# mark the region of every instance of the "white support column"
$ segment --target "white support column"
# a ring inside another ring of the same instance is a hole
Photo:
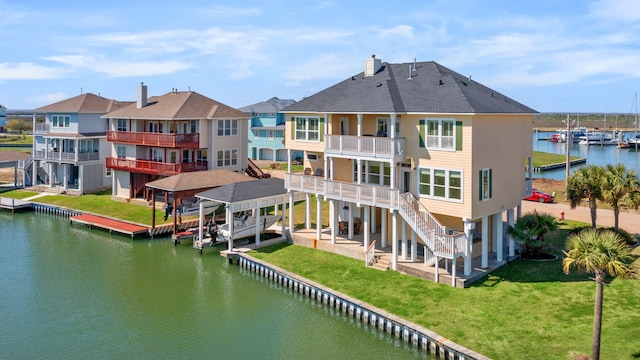
[[[376,207],[374,206],[375,207],[371,207],[371,215],[370,219],[371,225],[371,233],[376,233],[377,223],[376,211]]]
[[[330,207],[331,229],[331,244],[336,244],[336,241],[338,229],[338,213],[335,209],[337,208],[335,204],[336,200],[332,199],[330,201]]]
[[[407,238],[407,226],[406,222],[403,217],[401,220],[402,227],[401,238],[401,255],[403,260],[406,260],[408,256],[408,252],[407,247],[408,243]]]
[[[456,287],[456,268],[457,258],[454,258],[452,261],[452,271],[451,269],[452,282],[451,286],[454,287]]]
[[[511,257],[515,256],[515,243],[513,237],[510,235],[508,235],[509,251],[509,256]],[[511,208],[507,210],[507,221],[509,226],[513,227],[514,225],[514,210],[515,209]]]
[[[396,115],[395,113],[391,113],[390,116],[390,128],[389,130],[390,133],[388,138],[395,139],[396,135]]]
[[[81,194],[84,194],[84,180],[83,182],[84,176],[84,166],[80,164],[78,174],[78,180],[77,178],[78,184],[78,189]]]
[[[522,205],[520,204],[516,206],[517,218],[515,219],[519,219],[522,218]]]
[[[393,242],[392,245],[392,262],[391,266],[393,271],[397,270],[398,248],[398,211],[393,209],[392,214],[392,235],[391,237]]]
[[[323,158],[324,162],[323,177],[326,181],[328,178],[328,174],[331,172],[327,170],[329,170],[328,167],[328,159],[326,155],[326,151],[324,151]],[[330,121],[329,120],[329,114],[325,112],[324,117],[325,121],[324,124],[324,139],[326,139],[328,134],[328,129]],[[326,149],[326,140],[323,145],[324,149]],[[331,171],[332,174],[334,172],[332,171]]]
[[[386,249],[387,245],[387,236],[388,214],[388,210],[385,208],[381,208],[381,247]]]
[[[487,215],[482,217],[482,228],[481,251],[481,268],[488,268],[488,263],[489,241],[489,220]]]
[[[364,240],[364,250],[368,249],[370,242],[370,231],[369,226],[370,212],[370,208],[369,206],[365,206],[363,210],[364,210],[363,219],[363,228],[364,232],[363,236]]]
[[[329,178],[330,180],[334,180],[334,158],[330,158],[329,161],[329,171],[326,170],[328,169],[325,169],[325,179]]]
[[[348,214],[347,218],[348,226],[348,234],[347,238],[352,241],[354,234],[354,227],[353,214],[353,210],[354,204],[350,203],[348,203]]]
[[[310,203],[311,197],[310,193],[305,193],[305,226],[306,230],[311,228],[311,208]],[[316,195],[316,200],[318,200],[317,197]]]
[[[496,230],[496,243],[497,247],[496,252],[497,261],[502,262],[504,259],[504,228],[502,218],[502,212],[494,214]]]
[[[229,233],[228,250],[231,251],[233,250],[233,241],[234,223],[234,219],[232,205],[228,203],[226,214],[227,223],[229,224],[228,229],[229,227]]]
[[[357,179],[356,178],[357,184],[362,184],[362,161],[361,159],[357,159],[357,169],[356,173]]]
[[[199,223],[198,234],[198,238],[201,242],[203,240],[203,236],[204,218],[204,201],[199,202]],[[214,240],[216,239],[212,239],[212,241]]]
[[[290,234],[293,234],[294,230],[294,196],[292,191],[290,191],[289,194],[289,230]]]
[[[321,197],[317,195],[316,208],[316,238],[319,241],[321,239],[322,221],[322,199]]]
[[[261,219],[260,208],[255,208],[253,209],[255,221],[255,242],[256,246],[259,246],[260,244],[261,223]]]
[[[286,225],[285,227],[286,219],[286,203],[282,203],[281,206],[282,207],[281,210],[281,231],[283,239],[287,237],[285,235],[286,229]]]
[[[463,219],[464,225],[464,229],[466,241],[464,261],[464,275],[467,276],[471,275],[472,271],[473,244],[473,236],[471,232],[475,229],[475,223],[470,219]]]
[[[439,257],[435,255],[434,254],[435,258],[435,262],[434,266],[435,274],[435,282],[438,283],[439,283],[439,266],[440,268],[439,261]]]
[[[287,149],[287,163],[288,167],[287,168],[289,173],[291,173],[292,165],[292,153],[291,149]],[[257,153],[258,153],[257,149],[256,152]]]
[[[411,231],[411,261],[413,262],[417,262],[417,237],[415,232],[412,228]]]
[[[363,114],[361,113],[357,113],[357,135],[358,137],[362,137],[362,126]]]

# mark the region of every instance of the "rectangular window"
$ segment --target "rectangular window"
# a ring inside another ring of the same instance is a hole
[[[208,150],[204,149],[198,149],[196,152],[196,162],[201,163],[207,164],[208,160]]]
[[[462,172],[456,170],[421,168],[419,171],[419,191],[421,196],[449,200],[462,201]]]
[[[426,147],[432,149],[455,150],[456,144],[455,133],[455,121],[452,119],[426,119]]]
[[[318,161],[318,154],[316,153],[307,153],[307,157],[308,161],[314,161],[312,162]]]
[[[376,136],[381,137],[386,137],[388,133],[389,118],[378,118],[377,121],[377,132]]]
[[[232,120],[226,119],[228,120],[218,120],[218,133],[217,131],[218,136],[237,136],[238,126],[238,120]]]
[[[107,177],[111,177],[112,175],[112,169],[110,168],[105,167],[105,176]]]
[[[163,162],[164,160],[164,150],[162,149],[152,149],[151,159],[152,161]]]
[[[127,131],[127,123],[126,119],[117,119],[117,125],[116,130],[119,131]]]
[[[253,131],[254,135],[254,139],[258,140],[259,138],[260,140],[260,132],[259,130],[255,130]]]
[[[275,140],[275,131],[271,130],[270,130],[268,131],[267,132],[267,139],[270,140]]]
[[[193,133],[197,133],[198,131],[198,126],[197,128],[198,122],[197,120],[191,120],[190,123],[190,132]]]
[[[480,200],[486,200],[491,199],[492,195],[492,169],[482,169],[480,172]]]
[[[70,125],[70,116],[68,115],[53,115],[52,118],[52,127],[64,128],[68,128]]]
[[[237,165],[237,149],[232,149],[228,150],[219,150],[217,153],[217,167],[233,166]]]
[[[127,147],[118,145],[117,147],[116,145],[117,158],[121,159],[125,159],[126,157],[126,148]]]
[[[300,141],[319,141],[320,137],[320,117],[294,117],[295,127],[295,140]]]

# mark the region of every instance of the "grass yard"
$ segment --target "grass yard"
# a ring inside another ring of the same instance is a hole
[[[547,262],[515,261],[495,271],[483,280],[466,289],[458,289],[391,271],[383,272],[365,267],[361,261],[326,252],[294,245],[280,244],[269,248],[253,251],[251,255],[376,306],[429,329],[459,344],[496,359],[568,359],[574,353],[589,354],[591,347],[595,283],[588,276],[575,274],[565,275],[562,271],[560,259]],[[640,326],[640,315],[637,310],[640,306],[640,280],[612,280],[605,290],[602,354],[602,359],[631,359],[640,355],[640,339],[636,335]],[[634,253],[640,257],[640,248],[636,248]]]
[[[17,199],[23,199],[31,197],[39,194],[40,193],[36,192],[21,190],[10,190],[8,191],[0,191],[0,195],[1,197]]]
[[[533,167],[539,167],[553,164],[562,163],[566,163],[566,155],[556,154],[537,151],[533,151],[532,164]],[[575,156],[571,156],[571,160],[576,160],[581,158]]]

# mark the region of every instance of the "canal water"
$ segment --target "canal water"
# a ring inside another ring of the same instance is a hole
[[[133,358],[146,359],[205,358],[228,359],[356,359],[399,359],[430,358],[428,354],[390,335],[357,321],[334,310],[228,263],[216,252],[208,249],[201,255],[189,246],[175,246],[168,238],[133,240],[69,223],[68,219],[45,214],[0,212],[0,359],[36,359]]]
[[[621,163],[625,165],[627,169],[637,169],[640,173],[640,151],[636,151],[628,148],[619,148],[614,145],[600,146],[602,145],[582,145],[575,143],[570,145],[570,155],[588,159],[586,165],[596,165],[603,166],[607,164],[614,164]],[[545,140],[551,137],[554,132],[546,132],[540,131],[539,133],[533,132],[533,150],[538,151],[559,154],[566,154],[566,143],[558,143]],[[554,169],[556,170],[543,171],[534,173],[534,177],[545,178],[559,180],[564,180],[566,175],[566,168]],[[571,172],[583,165],[585,164],[572,166]]]

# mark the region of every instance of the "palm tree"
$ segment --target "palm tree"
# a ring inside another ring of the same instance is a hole
[[[594,313],[594,328],[591,360],[598,360],[600,352],[600,342],[602,319],[602,313],[603,293],[606,274],[628,278],[634,276],[633,269],[629,266],[632,261],[631,250],[617,233],[607,230],[601,231],[589,228],[568,237],[566,251],[562,251],[565,256],[563,260],[563,272],[568,273],[574,264],[580,272],[595,274],[596,290]]]
[[[592,227],[596,229],[596,220],[597,200],[602,199],[602,186],[601,184],[605,176],[604,168],[596,165],[588,165],[578,169],[569,177],[567,185],[567,197],[570,201],[571,208],[574,209],[581,203],[582,199],[588,199],[592,223]]]
[[[557,223],[555,217],[548,214],[538,214],[536,210],[532,213],[528,213],[517,219],[513,226],[509,226],[507,230],[508,234],[518,241],[522,242],[523,253],[530,256],[535,256],[539,254],[544,245],[544,239],[547,234],[556,230],[557,228]]]
[[[607,164],[605,168],[605,180],[602,184],[602,195],[604,200],[612,206],[614,217],[614,229],[617,233],[619,226],[619,215],[621,202],[624,197],[636,191],[639,187],[639,183],[636,170],[628,170],[622,163],[615,165]]]

